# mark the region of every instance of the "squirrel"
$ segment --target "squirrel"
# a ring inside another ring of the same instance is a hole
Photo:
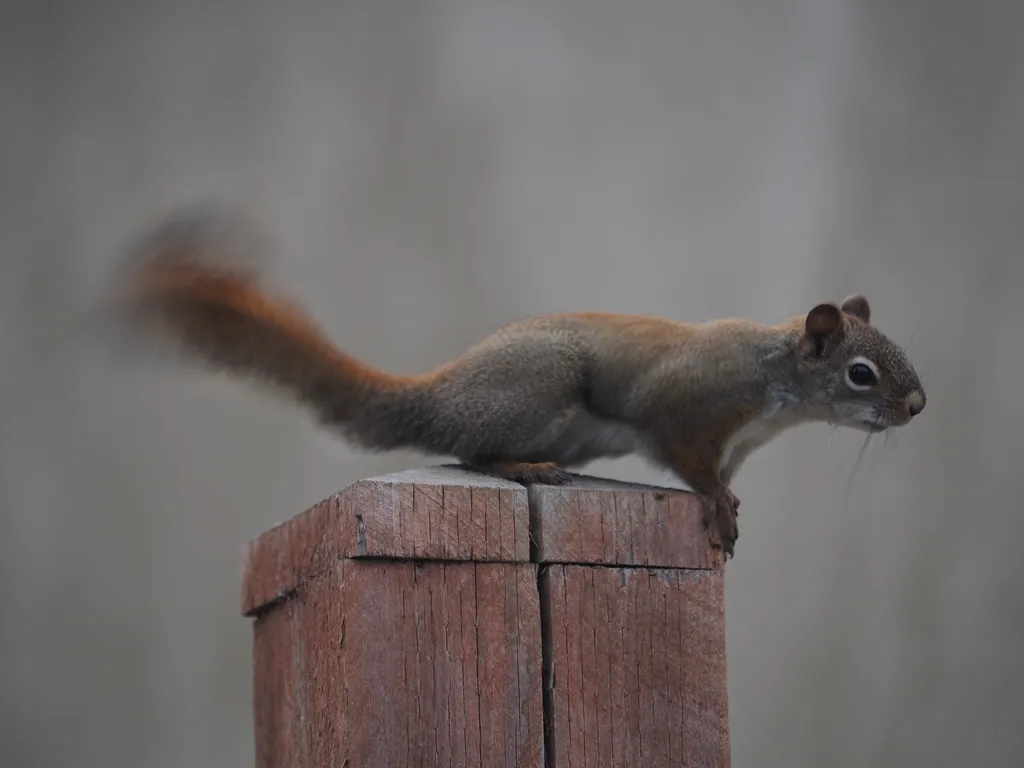
[[[114,306],[130,331],[148,344],[169,339],[206,367],[267,384],[311,409],[319,421],[363,449],[381,451],[402,448],[455,457],[471,469],[521,483],[560,484],[572,481],[571,469],[597,459],[637,453],[674,473],[700,497],[710,544],[732,558],[738,534],[736,497],[729,486],[747,456],[783,431],[801,423],[823,421],[872,433],[906,425],[926,406],[924,389],[905,352],[871,324],[871,309],[864,295],[851,295],[839,304],[823,303],[773,326],[742,319],[719,319],[697,324],[647,316],[592,312],[537,315],[506,325],[469,348],[463,355],[420,375],[400,376],[377,370],[338,348],[301,306],[263,286],[258,273],[217,262],[226,226],[216,213],[199,209],[157,225],[133,252],[137,259],[115,293]]]

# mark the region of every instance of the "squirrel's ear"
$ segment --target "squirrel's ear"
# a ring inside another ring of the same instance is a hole
[[[841,307],[842,312],[857,318],[869,325],[871,313],[870,306],[867,300],[863,295],[857,294],[850,295],[842,302]]]
[[[835,304],[825,303],[815,307],[806,315],[805,328],[807,335],[815,341],[819,349],[825,340],[841,329],[842,325],[842,314],[840,310]]]

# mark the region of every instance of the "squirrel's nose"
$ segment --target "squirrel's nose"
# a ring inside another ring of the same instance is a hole
[[[916,390],[907,397],[906,403],[909,413],[913,416],[917,416],[924,408],[926,400],[923,390]]]

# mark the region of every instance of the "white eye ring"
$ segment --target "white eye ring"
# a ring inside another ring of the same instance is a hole
[[[866,358],[862,357],[856,357],[847,362],[844,375],[847,386],[856,391],[866,391],[875,387],[880,379],[878,368],[873,362]],[[850,375],[850,370],[856,365],[864,365],[869,369],[873,375],[874,381],[868,384],[857,384],[853,382]]]

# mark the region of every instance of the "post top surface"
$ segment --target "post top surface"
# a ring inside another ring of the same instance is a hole
[[[374,483],[428,485],[450,485],[454,484],[473,487],[520,490],[524,487],[515,482],[473,471],[459,465],[447,464],[415,468],[367,478],[357,481],[351,485],[370,482]]]
[[[353,485],[363,482],[379,482],[397,484],[411,483],[416,484],[434,484],[439,485],[455,483],[470,486],[515,489],[522,489],[524,485],[514,482],[468,469],[459,464],[443,464],[409,469],[367,478],[357,481]],[[573,473],[573,481],[565,486],[535,486],[533,487],[570,488],[580,490],[607,490],[674,493],[689,493],[687,489],[622,481],[583,474]]]
[[[711,548],[700,520],[699,502],[692,493],[678,489],[630,483],[578,474],[571,483],[562,486],[524,485],[452,465],[436,465],[362,479],[255,538],[246,548],[243,581],[243,613],[251,614],[291,593],[300,585],[345,558],[379,558],[449,561],[567,563],[708,569],[722,566],[720,556]]]

